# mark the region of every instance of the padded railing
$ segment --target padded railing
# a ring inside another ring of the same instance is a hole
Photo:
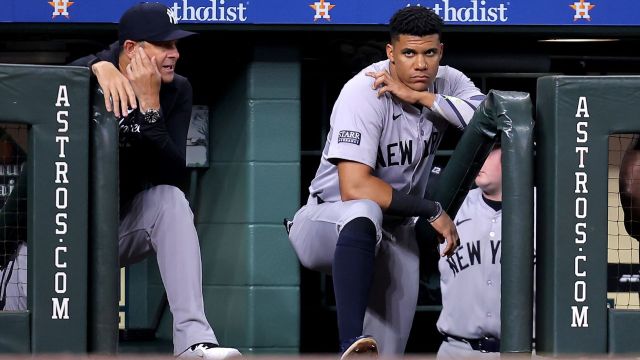
[[[532,346],[533,290],[533,139],[533,112],[529,93],[513,92],[491,90],[474,114],[446,167],[443,171],[433,189],[429,191],[429,197],[440,202],[452,218],[457,212],[489,152],[499,136],[502,144],[503,193],[502,230],[502,256],[501,351],[510,353],[531,352]],[[430,230],[422,221],[421,226]]]
[[[94,353],[113,354],[117,353],[118,336],[119,263],[118,258],[119,195],[118,176],[118,123],[112,112],[106,112],[102,90],[97,85],[92,88],[91,100],[90,147],[90,232],[89,257],[90,261],[89,288],[89,351]]]

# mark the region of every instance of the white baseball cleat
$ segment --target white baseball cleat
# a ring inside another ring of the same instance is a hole
[[[217,346],[213,344],[207,343],[201,343],[199,344],[195,344],[179,355],[177,359],[181,360],[184,359],[193,359],[216,360],[231,359],[240,358],[242,355],[237,349],[233,348],[226,348]]]

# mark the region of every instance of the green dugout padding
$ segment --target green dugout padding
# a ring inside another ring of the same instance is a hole
[[[639,330],[640,318],[640,311],[634,310],[608,309],[608,349],[611,354],[640,354],[640,345],[638,345],[638,339],[640,336]]]
[[[91,97],[90,144],[91,148],[90,205],[90,236],[89,251],[90,255],[89,296],[88,350],[93,353],[112,354],[117,353],[118,336],[119,263],[118,258],[119,197],[118,175],[118,122],[113,113],[106,111],[103,92],[96,83],[93,87]]]
[[[494,143],[500,138],[502,146],[503,188],[503,205],[502,254],[501,352],[517,353],[522,352],[531,352],[533,295],[533,112],[529,94],[523,93],[491,90],[474,115],[434,188],[430,190],[429,197],[440,202],[452,218],[458,210]],[[430,228],[422,222],[422,227]]]
[[[27,171],[29,268],[28,293],[29,312],[18,315],[4,314],[0,318],[3,335],[0,351],[30,350],[34,353],[86,352],[87,314],[87,261],[88,133],[89,73],[87,68],[19,65],[0,65],[0,120],[6,122],[30,124]],[[25,332],[31,336],[24,337]]]
[[[536,340],[538,352],[554,354],[601,353],[616,349],[607,347],[608,314],[606,301],[607,295],[607,194],[608,136],[614,133],[640,132],[640,117],[637,112],[640,101],[640,77],[578,77],[556,76],[538,79],[537,126],[537,182],[538,186],[537,205],[537,291]],[[631,345],[640,353],[640,322],[636,322]],[[621,346],[616,337],[615,348]],[[616,317],[615,324],[624,322]]]

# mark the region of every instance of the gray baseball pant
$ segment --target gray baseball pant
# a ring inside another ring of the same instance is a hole
[[[119,230],[119,254],[120,266],[126,266],[142,260],[153,252],[156,253],[159,270],[165,287],[169,304],[173,317],[173,332],[174,354],[178,355],[194,344],[204,342],[219,344],[205,316],[202,289],[202,270],[200,248],[191,210],[183,192],[174,186],[160,185],[146,190],[136,195],[130,204],[121,215]]]
[[[342,227],[355,218],[364,217],[368,218],[375,224],[378,240],[376,248],[374,277],[368,305],[364,321],[363,334],[373,336],[378,343],[380,353],[384,355],[403,354],[411,328],[417,303],[419,280],[419,252],[415,236],[413,219],[409,219],[402,224],[387,229],[383,224],[383,216],[380,208],[375,202],[368,200],[359,200],[317,204],[316,199],[310,197],[308,203],[295,214],[289,238],[300,261],[307,268],[331,274],[337,240]]]

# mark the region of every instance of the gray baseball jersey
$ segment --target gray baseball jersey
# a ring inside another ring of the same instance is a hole
[[[501,233],[502,211],[496,211],[483,200],[481,189],[477,188],[469,192],[454,220],[460,237],[460,246],[451,258],[441,258],[439,262],[443,308],[437,323],[437,327],[441,333],[469,339],[476,339],[486,336],[500,338],[501,265]]]
[[[371,88],[374,80],[364,74],[371,71],[389,70],[389,61],[385,60],[371,65],[352,78],[343,88],[334,106],[330,121],[332,125],[323,152],[320,166],[309,189],[311,195],[316,196],[327,202],[341,201],[337,168],[332,162],[337,159],[351,160],[365,164],[374,169],[374,175],[390,184],[395,189],[405,193],[423,196],[426,188],[429,173],[437,147],[448,124],[452,124],[460,129],[465,127],[484,96],[464,74],[453,68],[446,66],[440,66],[435,80],[429,91],[436,94],[436,100],[432,109],[407,104],[387,93],[380,97]]]
[[[394,189],[419,196],[424,195],[435,151],[448,124],[464,128],[484,96],[463,73],[450,67],[441,66],[434,82],[429,91],[436,94],[436,102],[430,109],[403,103],[388,93],[378,98],[377,91],[372,89],[374,79],[365,75],[366,72],[388,70],[390,61],[382,61],[367,67],[345,84],[334,106],[331,118],[331,127],[316,176],[311,184],[308,202],[295,215],[289,238],[300,261],[307,268],[330,273],[340,228],[356,217],[366,217],[376,225],[378,240],[375,262],[375,273],[363,327],[363,333],[374,336],[382,355],[403,354],[410,332],[418,295],[419,253],[412,219],[407,219],[400,225],[384,228],[382,211],[378,204],[370,200],[341,201],[337,168],[334,163],[338,159],[355,161],[371,166],[374,175],[390,184]]]

